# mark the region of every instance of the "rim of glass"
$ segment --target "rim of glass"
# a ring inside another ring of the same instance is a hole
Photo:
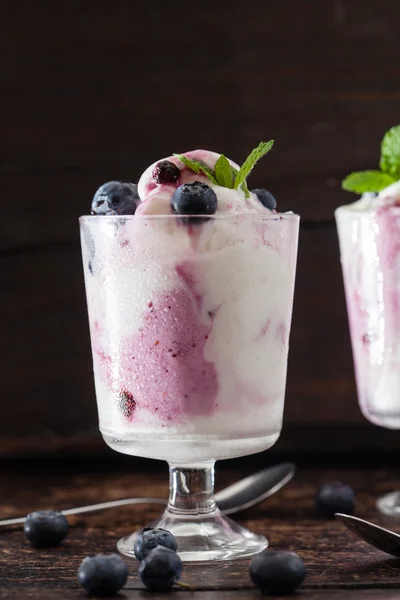
[[[358,210],[350,207],[352,205],[343,205],[336,208],[334,212],[335,215],[342,214],[350,215],[353,217],[367,217],[376,216],[380,210],[384,209],[389,208],[394,212],[400,212],[400,205],[391,204],[393,205],[380,206],[373,208],[369,208],[365,210]]]
[[[161,214],[147,215],[84,215],[79,217],[79,221],[90,221],[111,222],[133,220],[153,221],[164,220],[176,220],[184,218],[188,221],[201,218],[207,220],[233,220],[238,218],[246,218],[254,220],[270,221],[293,220],[301,219],[299,215],[293,212],[279,213],[270,213],[266,214],[260,213],[251,213],[247,213],[200,215]]]

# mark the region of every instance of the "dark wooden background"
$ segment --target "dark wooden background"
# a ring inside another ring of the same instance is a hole
[[[251,186],[267,186],[277,196],[280,209],[298,211],[302,219],[284,431],[275,451],[392,451],[400,446],[400,435],[369,425],[360,414],[357,404],[333,210],[352,198],[340,189],[341,178],[352,169],[373,168],[377,163],[381,136],[387,128],[400,122],[400,3],[396,0],[228,0],[193,3],[187,0],[105,1],[3,0],[0,5],[1,191],[0,246],[1,275],[0,402],[0,455],[65,451],[107,452],[98,435],[77,218],[88,211],[93,193],[102,182],[112,179],[136,180],[145,167],[158,157],[199,147],[211,148],[239,161],[262,139],[274,138],[277,145],[252,176]]]

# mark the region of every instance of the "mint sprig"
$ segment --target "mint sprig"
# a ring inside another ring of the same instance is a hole
[[[342,188],[347,191],[355,192],[359,194],[366,192],[379,192],[396,181],[391,176],[378,170],[369,170],[371,171],[354,172],[347,176],[342,183]]]
[[[234,189],[238,189],[238,188],[247,178],[257,162],[266,154],[270,151],[274,143],[274,140],[270,140],[268,143],[262,142],[252,151],[243,164],[240,168],[236,176],[234,185]]]
[[[232,167],[227,158],[222,154],[221,154],[217,161],[215,165],[215,175],[218,185],[232,189],[233,186],[234,174]]]
[[[400,180],[400,126],[394,126],[385,135],[381,144],[381,149],[380,168],[383,172],[387,173],[397,180]]]
[[[222,153],[215,164],[214,171],[198,160],[189,158],[184,155],[178,154],[174,154],[186,167],[196,174],[202,174],[209,178],[213,184],[232,189],[236,189],[241,188],[246,197],[250,197],[250,193],[248,189],[246,180],[256,163],[266,154],[270,151],[275,141],[271,140],[268,142],[261,142],[249,155],[239,170],[232,166],[227,158]]]
[[[342,189],[360,194],[366,192],[379,192],[388,186],[400,179],[400,126],[395,126],[386,132],[381,143],[380,170],[370,170],[351,173],[342,181]]]
[[[241,188],[244,193],[246,198],[249,198],[250,196],[250,192],[248,188],[246,180],[242,182]],[[233,177],[234,182],[236,178],[239,171],[239,170],[233,167],[232,166],[233,176]]]

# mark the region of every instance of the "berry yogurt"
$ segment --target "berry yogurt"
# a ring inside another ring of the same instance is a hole
[[[379,194],[366,193],[354,203],[338,208],[335,214],[339,237],[342,265],[359,401],[362,411],[366,418],[375,424],[394,429],[400,428],[400,181],[382,190]]]
[[[270,193],[247,193],[245,188],[234,189],[219,185],[202,173],[195,173],[175,155],[151,165],[143,174],[137,186],[139,200],[134,196],[135,214],[106,213],[103,205],[101,214],[80,218],[81,234],[95,382],[101,432],[107,443],[117,451],[179,463],[228,458],[261,451],[275,443],[281,430],[295,273],[299,219],[295,214],[276,212],[274,199]],[[183,155],[204,165],[212,172],[220,155],[199,150]],[[104,200],[111,205],[118,194],[118,181],[114,196]],[[229,161],[234,174],[240,167]]]

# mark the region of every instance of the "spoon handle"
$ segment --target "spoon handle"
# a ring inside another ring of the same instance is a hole
[[[296,466],[292,463],[283,463],[265,469],[241,480],[216,493],[214,497],[220,509],[222,514],[231,514],[260,502],[271,495],[275,493],[289,481],[291,480],[296,470]],[[146,497],[131,498],[109,501],[85,506],[68,509],[61,511],[64,515],[71,515],[97,511],[127,505],[131,505],[145,503],[167,505],[167,500],[158,498]],[[0,527],[22,524],[26,521],[24,516],[19,518],[13,518],[0,521]]]
[[[145,503],[152,504],[159,504],[166,505],[168,501],[158,498],[145,497],[141,498],[130,498],[111,501],[68,509],[61,511],[64,515],[72,515],[103,510],[106,509],[128,505]],[[0,526],[8,526],[22,524],[25,522],[25,517],[21,517],[17,518],[13,518],[0,521]]]

